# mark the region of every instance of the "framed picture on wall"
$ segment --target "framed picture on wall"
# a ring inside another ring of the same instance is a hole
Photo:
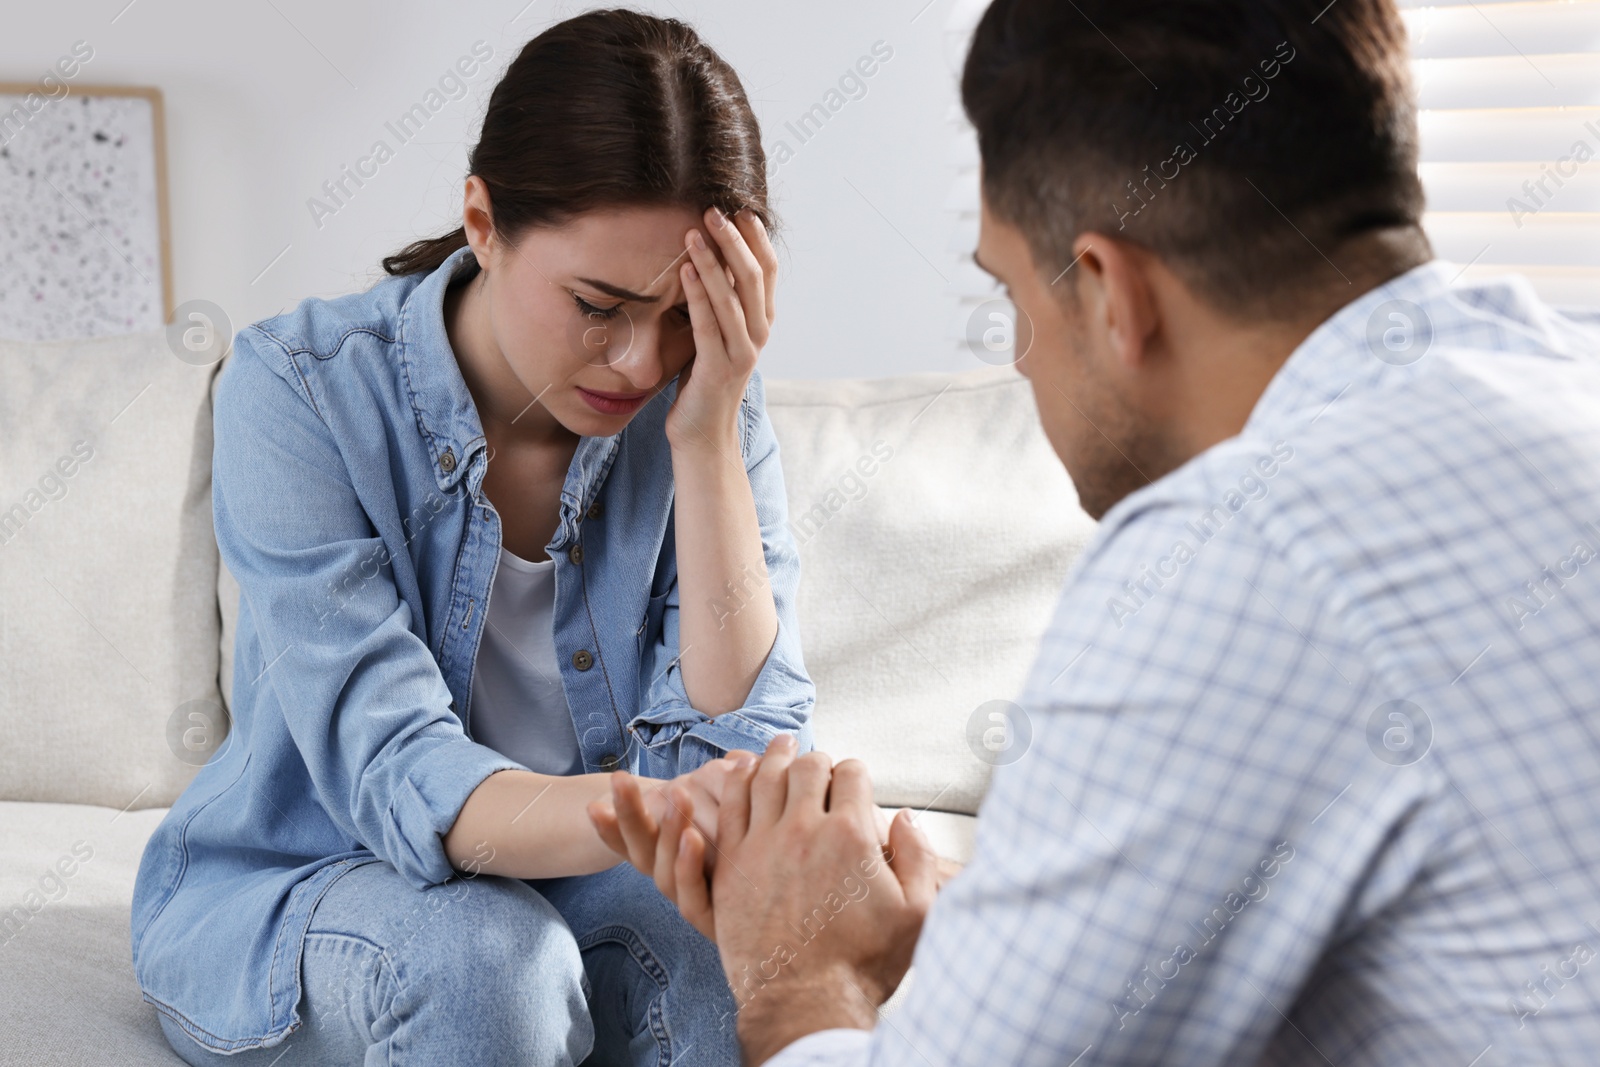
[[[173,301],[163,105],[159,88],[123,86],[76,86],[60,97],[43,96],[38,85],[0,82],[0,199],[7,207],[0,215],[0,338],[45,340],[127,333],[164,326],[172,317]]]

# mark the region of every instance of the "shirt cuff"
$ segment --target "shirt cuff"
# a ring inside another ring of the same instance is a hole
[[[448,859],[442,838],[452,827],[466,801],[486,777],[503,769],[527,769],[513,759],[461,735],[451,739],[437,742],[409,767],[404,786],[396,792],[385,828],[385,855],[410,884],[421,889],[444,882],[458,873]]]
[[[863,1067],[868,1063],[871,1031],[851,1028],[836,1028],[811,1033],[791,1043],[766,1062],[766,1067]]]

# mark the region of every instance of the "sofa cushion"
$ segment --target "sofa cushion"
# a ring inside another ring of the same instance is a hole
[[[132,886],[144,844],[167,809],[128,810],[76,804],[0,803],[0,1001],[8,1006],[0,1025],[0,1060],[46,1067],[93,1064],[144,1065],[184,1063],[166,1044],[154,1008],[143,1000],[132,970],[129,927]]]
[[[1078,505],[1074,486],[1042,433],[1029,383],[1010,367],[985,367],[972,371],[849,381],[768,381],[767,404],[777,432],[795,538],[801,555],[800,621],[805,662],[818,688],[816,745],[833,756],[865,759],[881,803],[975,814],[996,762],[1021,754],[981,745],[996,710],[1016,720],[1015,701],[1070,564],[1094,533],[1095,523]]]
[[[0,799],[72,802],[136,808],[170,805],[198,768],[196,723],[219,716],[216,578],[218,557],[211,521],[211,424],[207,394],[215,368],[181,361],[168,346],[164,329],[75,341],[0,342],[0,425],[5,427],[6,462],[0,465]]]

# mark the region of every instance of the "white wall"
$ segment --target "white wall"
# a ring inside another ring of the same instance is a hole
[[[528,37],[593,3],[513,0],[459,4],[256,0],[224,4],[195,0],[100,0],[11,7],[0,43],[0,80],[33,81],[81,39],[95,51],[74,82],[158,85],[166,101],[176,303],[203,297],[224,307],[237,327],[294,306],[301,298],[361,290],[380,277],[379,259],[417,236],[436,234],[458,223],[466,156],[495,80]],[[785,223],[778,328],[762,362],[768,377],[856,377],[979,366],[974,356],[951,341],[958,257],[945,204],[951,177],[947,148],[958,75],[944,51],[951,0],[853,0],[648,0],[638,6],[690,20],[742,75],[761,121],[767,146],[785,139],[795,153],[775,175],[776,205]],[[316,223],[306,203],[380,139],[399,143],[386,129],[481,39],[495,54],[462,99],[449,102],[334,214]],[[848,101],[816,136],[802,145],[784,126],[816,103],[879,40],[893,50],[860,99]]]

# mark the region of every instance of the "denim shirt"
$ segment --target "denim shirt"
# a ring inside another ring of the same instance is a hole
[[[215,387],[212,508],[222,560],[241,586],[229,736],[170,809],[144,850],[134,890],[131,935],[134,969],[144,996],[206,1046],[224,1052],[276,1044],[300,1023],[300,945],[314,905],[333,879],[354,865],[385,860],[419,890],[454,877],[441,840],[470,794],[491,772],[522,765],[472,739],[471,679],[502,539],[500,518],[481,490],[488,461],[485,434],[444,329],[443,301],[449,280],[478,268],[464,247],[432,272],[383,279],[363,294],[303,301],[294,309],[241,330]],[[741,708],[712,718],[690,705],[678,666],[680,601],[673,533],[673,478],[663,419],[677,391],[674,380],[614,436],[581,438],[561,491],[559,525],[546,550],[557,563],[553,637],[587,772],[624,768],[658,778],[689,771],[731,749],[762,750],[780,732],[794,733],[808,749],[815,689],[802,664],[796,614],[799,556],[790,533],[778,449],[757,373],[741,403],[741,450],[753,492],[778,624],[776,640]]]

